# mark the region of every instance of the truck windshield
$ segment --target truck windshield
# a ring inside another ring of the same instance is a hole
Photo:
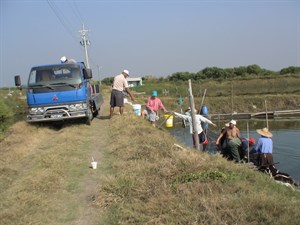
[[[37,67],[33,68],[30,73],[28,85],[32,87],[53,86],[61,85],[64,86],[64,85],[75,88],[80,84],[82,83],[81,75],[79,66],[77,65],[71,65],[63,64],[55,67],[53,66],[49,66]]]

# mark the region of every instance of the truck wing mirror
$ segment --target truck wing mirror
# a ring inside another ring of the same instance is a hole
[[[14,78],[15,82],[15,86],[20,87],[21,85],[21,80],[20,75],[16,75]]]
[[[91,79],[92,77],[92,70],[88,68],[87,68],[83,70],[84,75],[84,79]]]

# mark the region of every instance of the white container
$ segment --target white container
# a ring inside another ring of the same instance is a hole
[[[133,106],[133,111],[139,116],[141,116],[141,104],[135,104],[131,105]]]
[[[97,169],[97,163],[98,162],[94,161],[90,163],[92,164],[91,165],[93,169]]]

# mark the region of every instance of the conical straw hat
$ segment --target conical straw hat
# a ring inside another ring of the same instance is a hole
[[[271,132],[269,132],[268,128],[264,128],[262,129],[258,129],[256,130],[258,134],[259,134],[266,137],[272,137],[273,136]]]

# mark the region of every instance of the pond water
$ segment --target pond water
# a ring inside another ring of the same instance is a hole
[[[292,119],[276,119],[268,120],[269,129],[273,135],[273,154],[274,162],[279,164],[274,165],[282,172],[290,174],[298,183],[300,180],[300,118],[294,118]],[[242,137],[252,137],[257,140],[260,136],[260,135],[256,133],[256,129],[260,129],[267,126],[266,120],[237,120],[237,127],[240,129]],[[189,132],[189,127],[182,127],[182,122],[176,120],[173,128],[167,128],[174,137],[179,141],[189,146],[192,146],[192,138]],[[212,131],[217,134],[221,131],[219,130],[229,121],[212,121],[218,125],[218,128],[209,127],[210,131]],[[210,143],[208,147],[208,151],[212,154],[216,152],[216,146],[214,143]]]

